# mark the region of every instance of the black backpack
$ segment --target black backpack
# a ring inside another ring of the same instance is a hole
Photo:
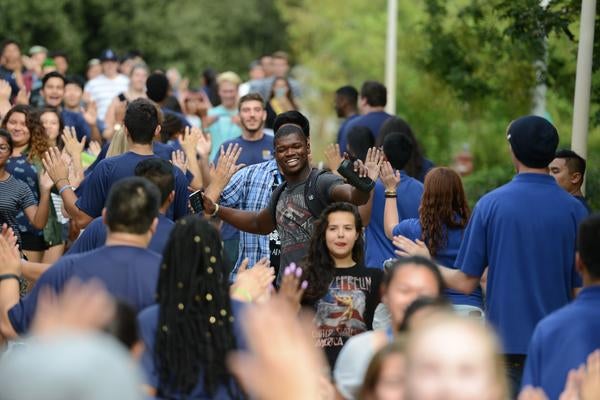
[[[319,217],[328,204],[328,199],[322,199],[320,193],[316,189],[317,177],[329,171],[313,168],[311,171],[304,188],[304,199],[308,209],[315,218]],[[287,182],[283,181],[272,193],[272,201],[274,201],[275,207],[273,211],[273,221],[276,221],[276,206],[280,196],[283,191],[287,186]]]

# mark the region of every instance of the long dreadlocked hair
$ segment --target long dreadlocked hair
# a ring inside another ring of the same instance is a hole
[[[352,259],[358,264],[364,264],[364,243],[362,232],[363,227],[361,218],[357,208],[353,204],[342,202],[337,202],[330,205],[323,210],[319,218],[315,223],[313,233],[307,254],[303,260],[302,265],[304,270],[303,279],[307,280],[309,284],[303,296],[303,302],[308,303],[313,303],[325,296],[335,276],[335,264],[326,243],[326,233],[329,223],[328,218],[331,213],[336,212],[347,212],[354,215],[356,232],[359,233],[358,237],[352,249]]]
[[[221,240],[216,229],[206,221],[196,216],[189,216],[177,221],[171,233],[163,255],[157,290],[157,302],[160,307],[154,354],[155,363],[159,374],[158,394],[163,398],[181,397],[186,398],[198,383],[201,373],[205,389],[212,397],[221,385],[227,386],[231,398],[242,397],[228,371],[225,361],[227,353],[236,347],[233,332],[233,321],[225,266],[222,260],[222,251]]]

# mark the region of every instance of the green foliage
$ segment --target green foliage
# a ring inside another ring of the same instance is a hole
[[[504,165],[499,165],[486,169],[479,169],[469,176],[463,178],[463,183],[468,202],[471,208],[473,208],[478,200],[485,194],[498,187],[510,181],[515,173],[514,168],[510,165],[506,164]]]
[[[140,50],[148,62],[155,67],[178,66],[185,72],[194,76],[209,66],[219,70],[229,69],[245,73],[249,62],[264,53],[287,48],[286,31],[278,11],[271,0],[222,0],[218,2],[210,0],[176,0],[168,2],[160,2],[149,0],[130,0],[126,1],[108,0],[3,0],[0,4],[0,37],[11,37],[22,43],[24,49],[35,44],[42,44],[51,49],[64,49],[69,55],[75,69],[81,71],[87,60],[98,56],[103,49],[111,47],[121,55],[132,49]]]

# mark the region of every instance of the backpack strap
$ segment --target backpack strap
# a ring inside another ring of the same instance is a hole
[[[287,183],[284,179],[283,182],[277,186],[273,192],[272,191],[271,201],[274,202],[275,206],[272,211],[272,218],[275,225],[276,226],[277,225],[276,214],[277,207],[277,203],[282,193],[287,185]]]
[[[326,170],[313,168],[307,180],[304,190],[304,196],[305,202],[307,207],[315,218],[319,218],[323,210],[327,207],[328,203],[328,199],[323,199],[321,194],[317,187],[317,181],[319,177],[323,174],[327,172]]]

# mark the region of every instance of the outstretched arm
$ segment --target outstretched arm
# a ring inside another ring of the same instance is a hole
[[[396,191],[400,181],[400,175],[399,171],[394,171],[391,165],[388,161],[385,161],[381,168],[381,181],[383,182],[385,189],[385,198],[384,221],[384,230],[387,238],[391,240],[393,237],[393,228],[399,223],[399,219],[396,198]]]
[[[382,159],[381,151],[378,149],[373,147],[368,150],[364,165],[360,159],[354,162],[354,170],[359,176],[361,178],[369,177],[371,180],[376,181],[379,175],[380,166]],[[348,184],[343,184],[335,187],[332,191],[332,195],[331,196],[333,201],[348,202],[360,206],[367,204],[371,196],[373,191],[369,192],[364,192]]]
[[[250,233],[265,235],[273,231],[276,227],[272,217],[270,209],[266,208],[259,211],[246,211],[225,207],[221,207],[216,204],[207,196],[203,196],[205,215],[214,215],[238,229]]]

